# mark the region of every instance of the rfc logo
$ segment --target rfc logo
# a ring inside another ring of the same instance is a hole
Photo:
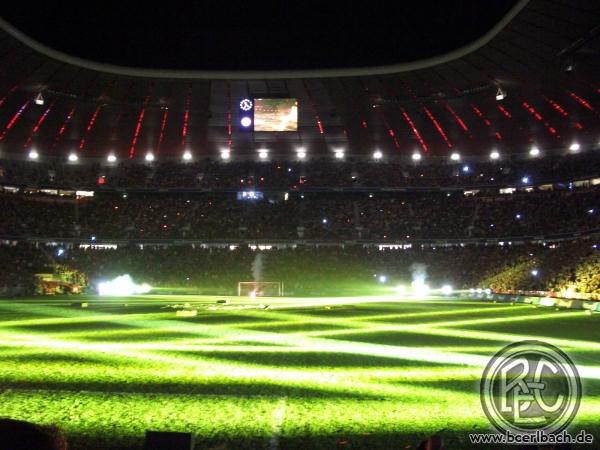
[[[536,434],[534,433],[556,434],[564,430],[574,419],[578,411],[582,393],[580,378],[575,365],[567,355],[557,348],[544,342],[531,340],[515,343],[507,346],[494,355],[484,370],[480,386],[481,403],[485,413],[494,427],[501,433]]]

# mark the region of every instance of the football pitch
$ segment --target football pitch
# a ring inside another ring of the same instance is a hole
[[[600,315],[588,315],[584,312],[449,298],[352,297],[344,298],[294,298],[243,300],[231,296],[229,304],[216,303],[226,297],[147,295],[123,298],[79,297],[75,298],[0,300],[0,415],[64,428],[73,449],[141,449],[145,430],[187,431],[196,434],[196,449],[384,449],[416,447],[420,439],[440,431],[448,449],[484,448],[469,445],[468,433],[493,431],[480,404],[479,383],[483,369],[491,357],[506,344],[534,338],[558,346],[577,363],[584,391],[581,406],[571,430],[586,429],[596,440],[600,439]],[[74,302],[89,302],[86,308]]]

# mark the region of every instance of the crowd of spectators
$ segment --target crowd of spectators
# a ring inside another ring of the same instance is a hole
[[[522,185],[524,177],[530,182],[539,183],[565,181],[600,175],[600,163],[593,152],[583,152],[578,154],[560,155],[547,155],[542,158],[518,159],[507,156],[497,161],[477,162],[420,162],[412,164],[390,162],[334,161],[330,159],[316,159],[304,161],[259,162],[239,161],[222,162],[209,159],[189,163],[159,162],[151,164],[129,163],[111,165],[91,164],[66,164],[62,161],[46,162],[0,160],[0,183],[9,184],[88,188],[126,187],[131,188],[237,188],[303,189],[334,187],[434,187],[475,186],[509,184]]]
[[[0,236],[68,238],[127,239],[294,239],[373,240],[382,241],[424,239],[513,238],[588,231],[600,228],[600,192],[592,187],[551,191],[519,192],[512,194],[484,193],[465,196],[463,192],[445,193],[280,193],[265,193],[265,198],[258,200],[237,200],[235,193],[131,193],[127,195],[105,193],[83,199],[25,194],[0,194]]]

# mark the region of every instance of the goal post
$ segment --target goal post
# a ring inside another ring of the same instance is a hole
[[[283,296],[283,284],[280,282],[264,282],[248,281],[246,282],[238,282],[238,296],[259,297],[268,297]]]

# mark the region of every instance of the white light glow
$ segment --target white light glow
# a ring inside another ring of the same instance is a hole
[[[184,161],[188,161],[192,160],[192,155],[190,151],[188,150],[186,151],[185,151],[182,157]]]
[[[154,161],[155,158],[153,154],[149,152],[145,155],[145,159],[147,162],[151,162]]]
[[[33,149],[31,149],[28,155],[29,159],[34,159],[32,160],[38,159],[39,155],[37,151]]]
[[[420,161],[422,159],[422,155],[420,153],[416,152],[412,154],[412,160],[415,161]]]
[[[376,160],[378,160],[382,159],[383,155],[381,151],[380,150],[376,150],[373,154],[373,158]]]
[[[116,277],[116,278],[112,280],[99,283],[97,288],[99,296],[127,296],[137,294],[142,294],[150,292],[152,288],[149,284],[145,283],[141,284],[136,284],[128,274],[127,274]]]
[[[342,150],[335,150],[334,155],[336,159],[343,159],[344,157],[344,151]]]
[[[74,153],[70,153],[68,156],[68,161],[73,162],[75,162],[79,160],[78,155]]]
[[[240,122],[243,127],[247,127],[246,128],[251,126],[252,122],[251,118],[246,116],[247,117],[243,117]]]
[[[430,289],[428,285],[422,280],[420,279],[415,279],[411,284],[412,292],[414,296],[427,296],[429,293]]]
[[[117,157],[113,154],[109,154],[107,157],[107,161],[111,163],[113,163],[117,161]]]
[[[262,159],[266,159],[268,156],[268,151],[266,149],[262,149],[258,151],[259,155],[259,158]]]
[[[538,148],[534,146],[534,147],[531,148],[529,152],[529,155],[533,157],[536,157],[540,155],[540,151],[539,148]]]
[[[383,275],[380,275],[378,278],[379,282],[382,283],[386,283],[387,281],[387,276]]]
[[[498,151],[495,150],[490,153],[490,157],[492,160],[496,160],[499,159],[500,155]]]
[[[580,144],[576,142],[575,142],[570,145],[569,150],[573,152],[576,152],[580,150]]]
[[[451,295],[453,292],[453,287],[450,285],[443,285],[440,290],[440,292],[444,295]]]
[[[460,159],[460,154],[456,152],[453,152],[450,157],[452,161],[459,161]]]
[[[221,150],[220,154],[221,158],[221,159],[226,160],[230,159],[231,154],[229,150]]]

